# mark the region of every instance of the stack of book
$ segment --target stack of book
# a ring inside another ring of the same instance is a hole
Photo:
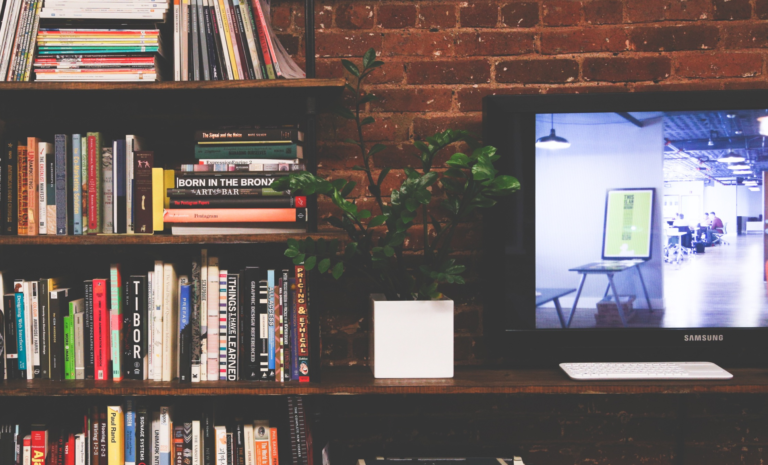
[[[282,78],[302,78],[306,76],[284,49],[271,28],[268,2],[260,0],[174,0],[174,73],[176,81],[273,79]]]
[[[78,465],[151,464],[244,465],[276,465],[280,464],[279,442],[291,447],[291,453],[283,455],[284,462],[296,465],[313,465],[313,421],[305,411],[303,398],[289,395],[287,416],[273,421],[244,416],[242,412],[208,407],[181,405],[175,406],[163,405],[153,408],[151,404],[131,398],[124,401],[73,409],[68,414],[47,418],[24,418],[20,423],[0,423],[0,463],[5,465],[20,464],[73,464]],[[277,423],[291,425],[279,433],[286,438],[278,442],[278,428],[272,425]]]
[[[5,352],[0,359],[1,378],[68,380],[87,379],[119,381],[123,379],[190,382],[211,381],[290,381],[309,382],[314,375],[310,371],[311,353],[309,343],[309,302],[307,278],[303,264],[282,269],[248,265],[237,271],[227,270],[223,263],[203,250],[199,257],[193,259],[187,273],[178,273],[176,264],[156,261],[152,270],[125,274],[120,264],[111,264],[108,278],[96,278],[77,283],[72,277],[33,280],[11,279],[8,273],[0,273],[0,285],[6,292],[0,302],[0,339],[6,342]]]
[[[0,81],[29,81],[30,77],[35,45],[35,39],[39,25],[43,0],[0,0]]]
[[[80,0],[46,0],[40,14],[41,18],[50,18],[71,20],[76,19],[90,20],[90,23],[97,24],[106,20],[117,20],[140,23],[155,22],[165,22],[169,5],[167,0],[156,1],[150,0],[101,0],[97,2],[91,2]]]
[[[252,127],[248,128],[205,130],[195,132],[195,154],[198,164],[182,165],[176,177],[174,188],[167,190],[169,204],[163,215],[164,223],[172,223],[172,234],[252,234],[286,232],[302,232],[306,230],[307,212],[306,196],[291,196],[290,191],[276,192],[269,187],[274,180],[290,171],[303,170],[303,132],[296,127]]]
[[[37,37],[38,47],[38,55],[34,61],[35,78],[39,81],[152,81],[159,80],[159,55],[162,51],[159,30],[150,29],[41,29]]]

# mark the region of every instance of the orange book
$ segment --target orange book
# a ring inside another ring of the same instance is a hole
[[[270,431],[271,429],[266,421],[254,421],[254,448],[256,459],[256,465],[271,465],[270,448]]]
[[[168,223],[249,223],[272,222],[297,223],[306,221],[306,209],[302,208],[244,208],[240,209],[234,208],[220,209],[165,209],[163,215],[163,222]]]
[[[270,456],[270,465],[279,465],[278,451],[277,428],[273,427],[270,430],[269,442],[270,442],[269,452]]]
[[[34,137],[29,137],[27,141],[27,212],[28,210],[27,219],[28,224],[27,235],[38,235],[39,209],[38,153],[38,149],[39,139]]]
[[[28,235],[28,205],[29,201],[28,194],[28,185],[27,154],[27,146],[19,145],[17,149],[18,175],[18,215],[17,224],[18,228],[17,235]]]

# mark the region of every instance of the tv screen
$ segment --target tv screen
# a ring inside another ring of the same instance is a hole
[[[766,269],[763,171],[768,170],[768,104],[758,107],[760,95],[738,92],[687,93],[634,95],[520,96],[487,97],[484,115],[484,141],[499,148],[499,171],[519,178],[522,191],[500,201],[494,212],[486,217],[486,277],[490,285],[485,307],[486,328],[500,326],[525,349],[584,346],[601,347],[607,353],[610,347],[674,346],[689,340],[748,342],[754,333],[730,336],[728,330],[761,330],[768,327],[768,290],[765,280]],[[560,353],[558,361],[572,361],[572,354]],[[677,351],[660,358],[685,359]],[[621,352],[603,357],[623,359]],[[497,252],[503,247],[503,261]]]

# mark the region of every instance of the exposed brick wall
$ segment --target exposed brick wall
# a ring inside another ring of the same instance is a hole
[[[510,94],[725,89],[766,87],[766,48],[768,44],[768,0],[608,0],[444,1],[410,0],[350,1],[317,0],[315,15],[318,77],[348,77],[339,61],[343,56],[357,62],[365,51],[373,46],[387,64],[373,75],[368,89],[382,98],[366,108],[378,121],[365,129],[369,140],[386,144],[387,150],[375,156],[374,168],[393,167],[389,188],[404,175],[398,169],[417,166],[411,141],[450,127],[481,132],[481,99],[488,94]],[[360,286],[346,283],[337,307],[328,312],[324,328],[327,364],[365,364],[367,355],[364,311],[366,303]],[[481,337],[482,309],[478,301],[479,290],[475,282],[462,289],[452,289],[447,294],[457,300],[456,358],[459,365],[491,362]],[[338,141],[355,136],[350,122],[325,114],[320,121],[320,172],[325,175],[345,177],[365,184],[364,176],[350,168],[362,161],[354,148]],[[303,1],[273,0],[273,18],[283,43],[303,61]],[[477,222],[467,225],[455,244],[469,262],[482,234]],[[407,248],[417,247],[421,241],[421,230],[415,227]],[[331,214],[331,202],[320,202],[321,216]],[[367,192],[360,186],[353,195],[365,196]],[[359,201],[372,206],[372,200],[361,197]]]

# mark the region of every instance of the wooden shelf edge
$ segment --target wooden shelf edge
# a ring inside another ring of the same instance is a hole
[[[327,369],[323,371],[324,382],[318,383],[303,383],[215,382],[193,383],[124,381],[115,383],[86,380],[53,382],[41,380],[25,381],[7,381],[0,384],[0,397],[57,396],[188,396],[293,395],[398,395],[514,394],[589,394],[768,394],[768,369],[742,369],[730,370],[734,375],[733,380],[721,381],[614,381],[582,383],[570,380],[559,369],[515,370],[505,369],[463,369],[456,370],[456,377],[451,379],[374,379],[368,369]]]
[[[343,79],[312,79],[251,80],[233,81],[186,81],[132,82],[126,83],[112,82],[0,82],[0,91],[99,91],[141,91],[152,90],[159,91],[192,90],[275,89],[342,89],[347,82]]]
[[[7,245],[152,245],[175,244],[238,244],[261,243],[280,243],[285,242],[289,239],[303,239],[307,237],[312,237],[316,239],[322,238],[329,240],[344,237],[344,233],[329,232],[313,233],[302,233],[285,234],[221,235],[142,235],[138,234],[128,235],[118,235],[48,236],[44,235],[32,236],[0,236],[0,246]]]

